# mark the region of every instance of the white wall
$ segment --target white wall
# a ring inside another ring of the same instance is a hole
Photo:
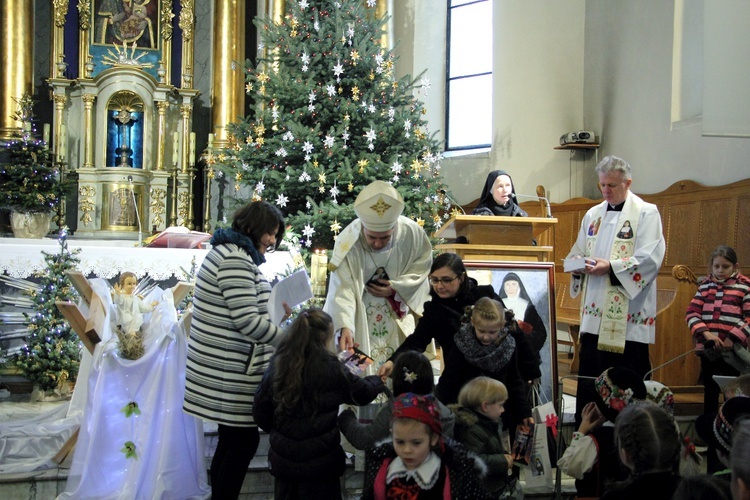
[[[688,179],[707,185],[721,185],[750,177],[750,138],[703,137],[700,120],[671,126],[672,59],[674,2],[645,0],[596,0],[586,2],[585,79],[584,118],[602,137],[601,155],[614,154],[627,160],[634,169],[633,191],[651,194],[664,190],[676,181]],[[591,176],[585,193],[589,196],[595,196],[595,178]]]

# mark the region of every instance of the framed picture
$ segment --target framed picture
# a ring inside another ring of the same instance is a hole
[[[540,386],[543,401],[557,401],[558,378],[557,359],[556,321],[554,307],[555,302],[554,263],[548,262],[464,261],[469,276],[477,280],[480,285],[491,285],[502,299],[506,307],[514,311],[516,319],[524,321],[531,329],[528,333],[535,348],[539,349],[542,376]]]
[[[86,32],[90,38],[88,58],[91,78],[112,67],[138,67],[158,80],[160,62],[163,57],[163,42],[161,38],[161,19],[160,14],[163,4],[172,0],[90,0],[91,29]]]

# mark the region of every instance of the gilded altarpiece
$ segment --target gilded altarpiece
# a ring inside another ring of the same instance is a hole
[[[50,80],[55,104],[54,117],[55,150],[59,159],[78,174],[77,213],[77,235],[101,238],[136,239],[172,225],[182,225],[193,229],[193,185],[195,174],[195,143],[191,136],[193,103],[199,92],[192,87],[193,32],[195,24],[194,0],[78,0],[78,54],[79,65],[76,79],[67,78],[64,44],[54,44],[57,72]],[[68,2],[56,0],[53,4],[56,30],[62,26],[70,12]],[[172,76],[173,58],[179,63],[181,74]],[[180,30],[179,45],[175,48],[175,29]]]

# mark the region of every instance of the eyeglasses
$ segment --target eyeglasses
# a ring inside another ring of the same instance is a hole
[[[435,285],[439,284],[448,285],[458,278],[459,278],[458,274],[456,277],[450,278],[445,277],[441,278],[431,277],[428,278],[429,282],[431,285]]]

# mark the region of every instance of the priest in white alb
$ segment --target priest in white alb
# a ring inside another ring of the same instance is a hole
[[[619,157],[607,156],[595,167],[604,201],[588,210],[583,219],[577,239],[567,259],[579,257],[586,259],[586,267],[572,273],[571,294],[574,298],[581,293],[580,360],[579,376],[596,377],[611,366],[627,367],[643,378],[650,370],[649,345],[655,343],[656,291],[656,279],[665,254],[665,243],[660,215],[656,206],[646,202],[631,192],[632,174],[630,165]],[[576,398],[576,415],[580,416],[585,404],[594,400],[593,385],[584,380],[579,380]]]

